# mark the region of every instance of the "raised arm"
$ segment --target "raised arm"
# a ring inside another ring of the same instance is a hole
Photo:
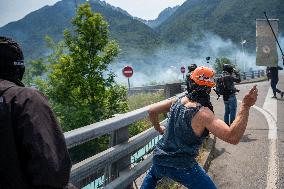
[[[207,108],[204,108],[197,113],[193,120],[193,124],[198,124],[198,126],[206,128],[217,137],[229,143],[234,144],[238,144],[242,137],[245,131],[247,125],[250,107],[254,105],[257,99],[257,95],[258,91],[255,85],[245,96],[241,104],[240,109],[234,121],[231,125],[230,127],[223,121],[220,119],[216,118],[212,112]]]
[[[164,101],[154,104],[150,107],[148,111],[149,115],[149,118],[152,124],[157,131],[161,134],[163,134],[165,129],[165,127],[160,125],[159,120],[159,114],[169,112],[171,106],[173,102],[175,102],[176,99],[174,98],[172,99],[168,99]]]

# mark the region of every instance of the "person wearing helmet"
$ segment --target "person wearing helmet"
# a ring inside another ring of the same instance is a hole
[[[229,126],[235,119],[237,110],[237,103],[236,92],[238,92],[239,91],[235,88],[235,84],[233,83],[240,83],[241,80],[240,75],[238,72],[236,72],[233,66],[229,64],[225,64],[223,65],[222,84],[224,85],[223,94],[223,99],[225,107],[224,120]]]
[[[187,90],[190,86],[190,79],[189,81],[191,72],[193,72],[197,67],[197,65],[195,64],[190,64],[192,65],[188,66],[188,73],[186,75],[186,82]]]
[[[195,69],[192,73],[190,79],[192,83],[191,88],[186,96],[169,99],[151,106],[148,111],[150,120],[156,130],[163,136],[156,146],[153,153],[153,163],[142,184],[141,189],[155,189],[158,181],[163,177],[167,177],[184,185],[185,187],[195,189],[216,189],[215,185],[211,179],[195,159],[199,152],[200,146],[205,138],[210,132],[220,139],[232,144],[238,144],[243,135],[247,125],[250,107],[254,105],[257,99],[258,90],[255,85],[246,95],[243,100],[237,117],[230,127],[223,121],[215,116],[208,101],[211,88],[215,86],[214,73],[212,69],[202,66]],[[158,117],[160,113],[169,112],[167,127],[160,125]]]
[[[0,37],[0,126],[0,173],[1,177],[0,182],[0,188],[11,189],[54,189],[65,188],[68,182],[71,168],[71,161],[67,149],[64,136],[49,105],[44,95],[35,89],[26,87],[21,81],[25,72],[24,57],[21,48],[16,42],[9,38],[4,37]]]

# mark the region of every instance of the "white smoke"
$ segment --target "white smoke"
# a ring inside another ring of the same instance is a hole
[[[117,76],[116,81],[121,84],[127,85],[127,78],[123,77],[122,70],[124,66],[129,65],[133,67],[134,73],[130,80],[131,86],[140,86],[152,84],[177,82],[179,80],[183,80],[183,75],[180,71],[181,66],[185,67],[187,73],[187,68],[190,64],[194,63],[199,66],[203,65],[212,67],[217,57],[218,58],[225,57],[230,59],[232,63],[236,64],[238,69],[241,71],[248,71],[261,69],[265,68],[256,66],[255,61],[256,61],[255,54],[248,53],[246,46],[248,44],[241,45],[241,39],[239,44],[235,44],[230,40],[225,40],[214,34],[206,33],[202,39],[195,38],[196,43],[188,45],[184,44],[177,47],[162,47],[153,52],[154,56],[147,62],[152,62],[152,64],[141,63],[137,64],[125,63],[118,63],[112,68]],[[206,61],[206,57],[210,57],[209,65]],[[281,37],[281,43],[284,44],[284,39]]]

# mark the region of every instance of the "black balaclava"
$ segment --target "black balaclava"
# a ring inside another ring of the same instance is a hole
[[[213,113],[214,111],[211,101],[210,103],[210,97],[211,87],[197,85],[192,79],[189,79],[189,84],[187,90],[188,93],[187,94],[188,99],[192,101],[197,102],[203,106],[206,107],[208,107]]]
[[[190,64],[192,65],[188,66],[188,69],[189,73],[193,71],[197,68],[197,65],[195,64]]]
[[[232,65],[228,64],[224,64],[223,67],[223,71],[228,72],[226,73],[232,74],[234,70],[234,67]]]
[[[13,40],[9,38],[3,37],[0,36],[0,79],[2,79],[10,81],[18,85],[19,86],[24,86],[24,85],[21,81],[23,77],[25,71],[24,58],[23,53],[19,45]]]

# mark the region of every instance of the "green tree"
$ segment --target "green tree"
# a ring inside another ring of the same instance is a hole
[[[68,131],[100,121],[111,117],[115,114],[122,113],[128,110],[126,88],[116,84],[114,80],[115,75],[109,70],[109,66],[117,55],[119,51],[118,43],[109,40],[109,35],[108,24],[100,14],[96,14],[91,11],[91,7],[89,3],[85,3],[78,8],[76,16],[72,19],[73,30],[64,30],[64,41],[57,44],[49,37],[46,38],[48,45],[52,51],[48,58],[49,66],[46,82],[39,83],[38,87],[42,89],[48,96],[56,113],[62,127],[64,131]],[[108,137],[106,136],[99,139],[96,139],[82,146],[77,147],[71,150],[71,156],[74,162],[79,161],[106,148],[108,144]]]
[[[37,83],[41,81],[41,78],[47,70],[47,68],[45,64],[44,63],[44,59],[40,58],[42,59],[28,61],[26,68],[25,75],[24,73],[23,84],[24,82],[26,86],[36,86],[39,84]]]
[[[234,68],[235,66],[228,58],[222,57],[220,58],[216,58],[215,62],[213,66],[213,67],[217,74],[221,74],[222,73],[223,65],[225,64],[229,64],[233,66]]]
[[[79,7],[75,18],[71,21],[74,27],[74,31],[64,30],[64,42],[67,50],[59,50],[63,48],[52,49],[54,53],[48,58],[51,63],[50,68],[51,70],[48,75],[48,88],[47,93],[53,104],[59,117],[64,130],[69,130],[84,126],[110,117],[116,113],[121,113],[127,111],[126,93],[126,89],[116,84],[114,80],[114,74],[108,68],[114,58],[118,53],[118,44],[109,40],[108,24],[100,14],[94,14],[91,10],[90,4],[86,3]],[[52,41],[49,39],[50,43],[52,47]]]

